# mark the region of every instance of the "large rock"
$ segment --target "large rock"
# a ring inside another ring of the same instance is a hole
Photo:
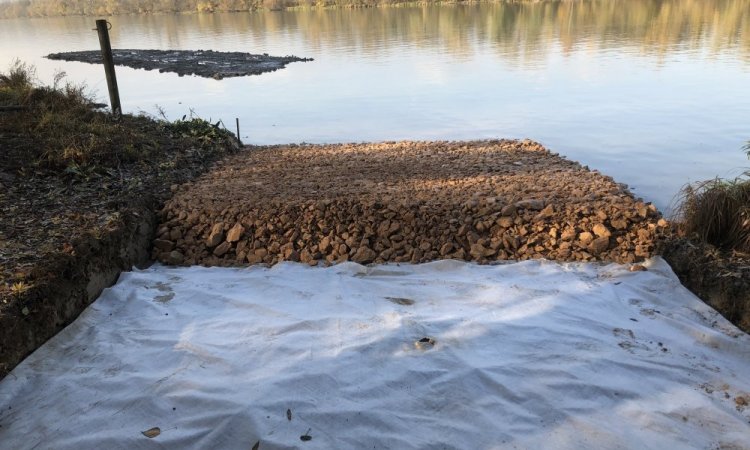
[[[537,199],[527,199],[518,202],[514,205],[517,207],[529,210],[542,210],[544,207],[544,201]]]
[[[360,246],[357,250],[351,259],[355,262],[362,264],[367,264],[375,260],[378,255],[370,248],[365,246]]]
[[[225,241],[220,244],[214,249],[213,254],[218,257],[220,257],[224,255],[230,250],[232,246],[231,243]]]
[[[239,241],[245,231],[245,229],[240,223],[236,223],[227,233],[226,237],[226,241],[232,243]]]
[[[224,239],[223,227],[223,223],[216,223],[212,228],[209,236],[206,241],[206,245],[211,248],[215,247],[221,243]]]

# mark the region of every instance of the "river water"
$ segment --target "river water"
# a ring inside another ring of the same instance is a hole
[[[736,176],[750,165],[740,147],[750,139],[750,0],[610,0],[571,2],[499,3],[359,9],[334,9],[189,15],[118,16],[110,18],[113,48],[204,49],[312,57],[314,62],[294,63],[279,71],[258,76],[217,80],[117,67],[117,75],[125,112],[157,114],[160,109],[173,119],[192,112],[207,119],[223,120],[231,130],[239,117],[244,142],[252,144],[442,139],[530,138],[630,185],[635,193],[666,211],[682,184],[717,176]],[[70,81],[87,84],[101,101],[108,101],[102,67],[82,63],[45,60],[43,56],[51,52],[98,49],[93,17],[0,20],[0,68],[8,67],[15,57],[35,65],[41,81],[51,82],[56,71],[65,70]]]

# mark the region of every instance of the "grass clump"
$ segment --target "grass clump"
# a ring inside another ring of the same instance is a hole
[[[679,205],[676,211],[680,230],[684,235],[693,236],[720,249],[750,254],[750,177],[750,172],[746,172],[743,176],[732,180],[718,178],[693,185],[685,186],[681,192]],[[750,141],[743,148],[750,159]]]

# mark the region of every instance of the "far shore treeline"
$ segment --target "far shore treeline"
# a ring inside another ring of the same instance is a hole
[[[367,7],[402,4],[467,3],[477,3],[477,0],[281,0],[7,0],[0,0],[0,18],[75,16],[99,16],[160,13],[194,13],[235,12],[265,10],[279,10],[291,8],[335,7]],[[548,1],[532,0],[478,0],[485,3],[542,3],[556,10],[569,11],[574,3],[578,13],[584,12],[609,21],[612,14],[628,15],[628,22],[637,22],[641,18],[640,25],[646,25],[644,19],[653,18],[661,13],[676,14],[677,23],[687,19],[691,22],[708,24],[717,19],[732,22],[736,25],[748,22],[748,0],[593,0],[589,1],[559,0]],[[622,8],[622,2],[629,2],[628,8]],[[581,3],[589,4],[581,9]],[[559,16],[560,21],[565,17]]]
[[[441,8],[373,8],[366,14],[351,15],[342,10],[334,13],[283,15],[267,14],[262,19],[263,27],[270,30],[279,29],[294,23],[307,39],[316,41],[333,34],[326,32],[333,28],[350,27],[369,31],[360,35],[362,39],[379,38],[378,29],[404,34],[404,39],[419,40],[428,28],[431,34],[441,35],[450,46],[467,46],[468,29],[474,27],[480,35],[488,36],[503,53],[518,54],[517,45],[532,46],[545,35],[557,35],[564,51],[578,45],[591,45],[586,38],[593,32],[604,37],[617,35],[636,43],[643,52],[673,50],[685,45],[707,45],[715,54],[730,46],[739,46],[744,59],[750,60],[750,0],[505,0],[485,0],[476,7],[445,10]],[[399,4],[399,0],[95,0],[14,0],[0,4],[0,18],[72,16],[97,16],[140,14],[162,14],[200,12],[207,20],[215,12],[247,11],[324,6],[361,7]],[[221,27],[246,27],[247,23],[240,20],[240,14],[222,18]],[[423,0],[412,4],[462,3],[455,1]],[[170,35],[179,36],[180,29],[170,29]],[[170,27],[171,21],[165,21],[163,26]]]
[[[6,3],[0,3],[0,18],[29,17],[44,17],[82,15],[112,15],[158,13],[187,13],[236,12],[262,10],[275,10],[298,7],[325,7],[329,6],[366,7],[407,3],[457,3],[461,0],[422,0],[409,2],[408,0],[62,0],[11,0]]]

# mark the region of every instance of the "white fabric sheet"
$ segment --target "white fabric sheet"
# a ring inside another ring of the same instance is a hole
[[[750,448],[750,409],[740,404],[750,391],[750,339],[681,286],[663,259],[653,259],[648,272],[630,272],[620,265],[564,264],[536,261],[490,266],[444,261],[420,265],[361,266],[351,262],[323,269],[288,263],[269,268],[168,268],[162,266],[126,273],[72,324],[19,365],[0,385],[0,449],[151,449],[174,448],[261,449],[497,449],[504,448],[605,449]],[[160,434],[150,438],[141,433],[158,426]],[[423,337],[434,338],[435,345],[414,343]]]

